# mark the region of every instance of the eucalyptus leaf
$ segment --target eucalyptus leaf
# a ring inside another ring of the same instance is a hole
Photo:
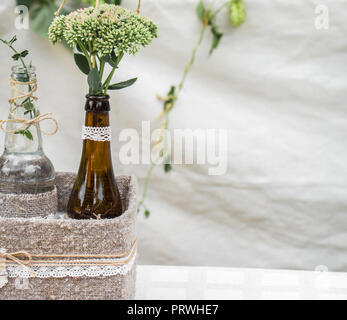
[[[13,55],[12,58],[14,61],[18,61],[21,56],[21,54],[19,53],[17,53]]]
[[[110,90],[119,90],[125,88],[126,88],[132,85],[136,82],[138,78],[135,78],[122,82],[115,84],[110,85],[108,88]]]
[[[20,56],[24,58],[25,57],[29,54],[29,51],[27,50],[25,50],[21,52],[20,55]]]
[[[75,53],[74,55],[74,59],[76,64],[81,71],[85,74],[88,75],[90,71],[90,69],[88,61],[86,57],[82,54]]]

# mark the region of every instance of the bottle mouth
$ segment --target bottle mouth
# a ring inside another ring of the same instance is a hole
[[[110,111],[110,105],[109,101],[110,97],[109,95],[93,95],[87,94],[86,97],[85,111],[101,112]]]
[[[101,101],[107,101],[111,98],[110,97],[109,95],[94,95],[88,94],[87,93],[86,98],[90,100]]]

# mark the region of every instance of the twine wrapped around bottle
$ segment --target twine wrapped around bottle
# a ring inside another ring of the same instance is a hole
[[[46,135],[53,135],[57,133],[58,129],[58,123],[56,119],[52,117],[52,113],[46,113],[35,117],[31,119],[16,118],[15,114],[13,112],[14,109],[11,109],[10,114],[11,119],[0,120],[0,129],[6,133],[15,133],[20,131],[32,125],[33,125],[42,133]],[[37,83],[37,79],[26,82],[17,81],[11,78],[10,78],[9,82],[10,86],[14,93],[14,97],[8,99],[9,103],[15,108],[22,107],[16,103],[18,99],[19,100],[26,98],[30,98],[34,100],[39,100],[34,94],[37,90],[38,86]],[[51,120],[54,124],[54,129],[50,131],[46,131],[40,128],[39,123],[47,120]],[[18,128],[14,129],[8,129],[4,128],[4,124],[8,123],[18,123],[23,125]],[[19,84],[21,86],[29,86],[30,90],[29,92],[24,92],[18,88]]]

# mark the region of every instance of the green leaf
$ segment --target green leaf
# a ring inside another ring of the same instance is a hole
[[[165,111],[167,110],[167,106],[170,104],[174,104],[175,100],[175,94],[176,88],[175,86],[171,86],[169,91],[167,95],[168,99],[164,101],[163,110]]]
[[[91,69],[88,75],[88,81],[90,94],[100,94],[102,91],[102,86],[97,68],[92,68],[94,69]]]
[[[108,54],[106,55],[102,57],[101,56],[101,60],[109,64],[112,68],[116,68],[118,67],[117,62],[117,58],[115,54],[112,55]]]
[[[145,218],[149,218],[150,214],[150,212],[147,208],[144,213]]]
[[[216,48],[217,49],[223,36],[223,33],[219,31],[218,27],[214,25],[211,30],[213,35],[213,39],[210,51],[210,56]]]
[[[24,136],[30,140],[33,140],[33,137],[31,133],[28,129],[23,129],[25,130],[20,130],[14,133],[16,134],[20,134]]]
[[[7,43],[10,45],[12,45],[16,40],[17,42],[17,38],[16,35]]]
[[[171,171],[172,169],[172,165],[170,164],[164,164],[164,169],[165,173],[167,173]]]
[[[28,54],[29,53],[28,50],[25,50],[21,52],[20,55],[22,58],[26,57]]]
[[[30,7],[35,1],[36,0],[18,0],[16,1],[18,6],[20,5],[24,5],[28,7],[29,9]]]
[[[203,0],[200,0],[196,10],[197,12],[198,18],[203,22],[204,22],[205,14],[205,6]]]
[[[119,90],[125,88],[126,88],[132,85],[136,82],[138,78],[135,78],[122,82],[115,84],[110,85],[108,88],[110,90]]]
[[[29,130],[25,130],[25,135],[29,140],[33,140],[33,137],[30,131]]]
[[[48,34],[48,30],[51,23],[55,17],[54,13],[57,9],[55,5],[40,5],[33,7],[31,11],[30,12],[30,28],[43,37],[47,38]],[[63,9],[61,13],[61,14],[65,14],[66,10]]]
[[[80,54],[76,53],[75,55],[74,53],[74,58],[75,62],[78,67],[84,74],[88,75],[90,71],[90,69],[88,61],[86,57],[82,54]]]
[[[77,50],[82,53],[83,51],[79,45],[78,43],[76,46],[76,48]]]
[[[26,111],[25,110],[24,114],[27,114],[33,111],[35,111],[35,107],[34,107],[33,103],[29,102],[25,102],[23,105],[23,106]]]
[[[21,56],[21,54],[19,53],[17,53],[13,55],[12,58],[14,61],[18,61]]]

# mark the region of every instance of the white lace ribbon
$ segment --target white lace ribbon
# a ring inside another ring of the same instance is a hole
[[[57,278],[74,277],[72,278],[81,277],[105,277],[119,275],[125,275],[129,273],[133,266],[136,260],[136,251],[132,258],[126,264],[118,266],[112,265],[78,265],[46,266],[28,266],[24,267],[19,265],[11,264],[7,264],[7,272],[9,278]],[[91,260],[78,260],[82,262],[91,261],[97,262],[98,260],[95,259]],[[108,262],[115,261],[119,262],[119,260],[115,260],[109,259]]]
[[[121,265],[108,265],[113,262],[120,262],[123,260],[117,259],[107,259],[107,264],[99,266],[98,261],[105,261],[105,259],[101,260],[95,259],[81,259],[74,262],[80,262],[83,264],[72,265],[68,265],[66,261],[61,263],[67,264],[65,265],[43,266],[37,265],[23,266],[16,264],[7,264],[6,268],[7,270],[8,278],[45,278],[86,277],[98,277],[103,276],[103,277],[128,274],[132,268],[136,260],[136,251],[130,255],[132,255],[131,259],[126,263]],[[87,262],[93,262],[89,266]],[[96,262],[98,265],[94,265]]]
[[[82,140],[88,140],[105,142],[106,141],[111,141],[111,136],[112,132],[110,126],[106,127],[98,127],[82,126]]]

